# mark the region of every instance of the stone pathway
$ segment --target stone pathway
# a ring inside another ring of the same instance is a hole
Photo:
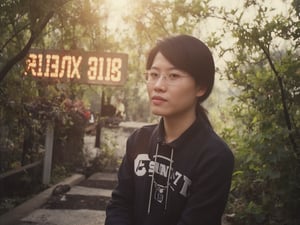
[[[21,219],[21,221],[18,225],[84,225],[103,225],[105,218],[105,207],[111,195],[112,189],[116,184],[116,174],[108,173],[96,173],[87,179],[74,186],[67,192],[54,195],[51,195],[47,202],[38,209],[34,210],[31,214]]]

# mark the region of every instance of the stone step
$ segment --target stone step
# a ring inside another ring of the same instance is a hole
[[[99,173],[95,173],[88,178],[88,179],[93,180],[97,180],[116,181],[117,179],[117,175],[116,173],[112,173],[98,172]]]
[[[71,187],[71,189],[64,193],[54,194],[51,195],[48,200],[41,208],[48,209],[68,209],[75,210],[82,209],[101,210],[105,210],[107,204],[110,198],[113,189],[117,183],[115,174],[105,173],[95,173],[87,179],[82,181],[75,186]]]
[[[69,192],[67,192],[67,195],[84,195],[99,196],[110,197],[112,192],[112,189],[93,188],[83,186],[73,186]]]
[[[110,198],[111,197],[96,196],[78,195],[74,195],[66,194],[68,195],[59,196],[59,198],[56,196],[48,201],[43,207],[43,208],[48,209],[65,209],[76,210],[80,209],[101,210],[105,210],[107,204]]]
[[[95,173],[85,180],[81,181],[64,193],[52,194],[48,199],[46,203],[25,217],[23,217],[18,225],[83,225],[103,225],[105,218],[105,208],[111,196],[112,189],[114,188],[117,183],[117,175],[109,173]]]
[[[21,223],[17,225],[103,225],[105,218],[105,211],[97,210],[88,210],[84,209],[76,210],[49,209],[37,209],[29,215],[21,220]]]
[[[113,189],[117,184],[117,181],[115,180],[98,180],[89,179],[85,180],[78,184],[78,186],[88,187],[95,188],[109,189]]]

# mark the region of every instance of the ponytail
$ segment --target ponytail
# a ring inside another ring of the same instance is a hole
[[[207,114],[208,114],[208,112],[200,103],[199,101],[196,107],[196,116],[202,118],[211,128],[212,126]]]

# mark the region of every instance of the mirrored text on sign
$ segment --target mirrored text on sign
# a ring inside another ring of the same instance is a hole
[[[56,51],[52,50],[48,51],[36,50],[31,50],[26,59],[26,63],[24,75],[39,78],[58,80],[67,82],[69,81],[81,83],[94,84],[119,85],[123,85],[126,79],[127,74],[128,60],[127,54],[119,53],[101,53],[91,52],[69,51]]]

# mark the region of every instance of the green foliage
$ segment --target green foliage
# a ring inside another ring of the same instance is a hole
[[[298,213],[300,201],[300,179],[299,175],[300,169],[300,147],[299,124],[300,120],[299,111],[300,106],[299,97],[299,88],[300,84],[299,73],[299,56],[297,48],[297,40],[292,39],[296,34],[286,34],[284,30],[294,31],[293,26],[298,23],[292,8],[288,17],[282,14],[269,18],[270,9],[256,3],[246,6],[255,8],[257,13],[253,21],[242,22],[243,11],[239,17],[240,21],[230,19],[231,13],[224,17],[227,25],[225,29],[229,27],[233,28],[233,36],[237,38],[232,53],[236,56],[227,65],[226,75],[239,90],[238,96],[233,99],[235,103],[232,109],[232,116],[236,121],[233,129],[224,130],[224,136],[233,147],[236,158],[236,170],[233,181],[230,202],[230,211],[235,213],[234,224],[299,224],[300,220]]]
[[[64,133],[76,128],[80,121],[80,117],[71,111],[67,112],[62,104],[63,98],[82,99],[87,88],[74,84],[68,85],[39,80],[33,80],[27,77],[22,77],[23,67],[22,57],[26,55],[30,47],[37,48],[102,50],[109,46],[111,40],[104,36],[105,30],[99,24],[105,15],[98,14],[96,4],[102,4],[102,0],[88,1],[84,0],[78,1],[59,1],[55,0],[45,1],[25,0],[27,1],[9,1],[1,2],[0,13],[1,17],[0,48],[0,126],[1,133],[0,142],[0,171],[3,172],[18,166],[33,162],[43,146],[45,139],[44,135],[45,125],[51,121],[61,125],[59,132]],[[68,135],[63,135],[62,140],[66,139]],[[10,70],[10,65],[14,65]]]
[[[67,177],[71,175],[71,171],[69,169],[62,165],[55,165],[52,170],[51,178],[51,182],[52,184],[56,184],[60,182]]]
[[[130,14],[124,18],[127,24],[132,28],[125,31],[128,34],[122,37],[123,46],[123,51],[128,52],[130,61],[129,68],[129,78],[124,88],[125,97],[124,102],[129,120],[142,121],[153,121],[149,109],[148,98],[143,76],[145,69],[145,62],[147,54],[150,49],[154,45],[156,41],[166,36],[179,34],[181,33],[190,34],[194,33],[199,22],[208,17],[212,11],[212,7],[209,6],[209,0],[195,0],[190,2],[183,0],[167,1],[143,0],[141,1],[131,1],[130,3],[132,8]],[[212,38],[211,43],[218,41]]]
[[[111,134],[110,132],[105,132],[102,139],[101,146],[98,153],[96,157],[92,160],[91,165],[88,169],[88,173],[91,174],[96,172],[103,171],[115,172],[119,166],[121,162],[120,163],[120,158],[116,155],[116,151],[118,147],[116,142],[114,141],[115,139],[115,135],[112,130]]]

